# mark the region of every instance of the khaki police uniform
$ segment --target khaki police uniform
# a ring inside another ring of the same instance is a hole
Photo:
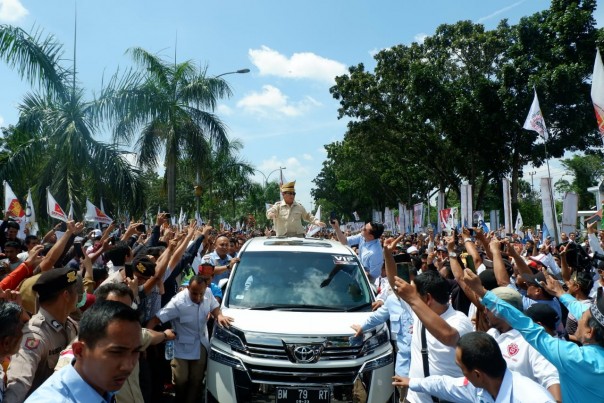
[[[47,379],[52,375],[61,351],[67,347],[78,334],[77,323],[68,317],[66,323],[61,323],[42,307],[23,328],[23,335],[19,351],[13,356],[8,371],[7,383],[4,402],[21,402]],[[53,269],[42,274],[34,286],[34,290],[41,295],[67,288],[76,282],[77,274],[75,270],[71,268]]]

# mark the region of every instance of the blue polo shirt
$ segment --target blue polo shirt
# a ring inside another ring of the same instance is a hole
[[[109,403],[114,401],[113,397],[115,392],[108,393],[104,396],[99,395],[80,375],[72,365],[67,365],[60,370],[56,372],[28,397],[25,402],[30,403],[38,402],[43,403],[51,402],[55,403],[72,402],[103,403]]]

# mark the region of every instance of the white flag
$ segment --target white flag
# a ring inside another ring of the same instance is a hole
[[[306,236],[310,237],[317,233],[321,228],[320,226],[313,224],[309,224]],[[316,218],[320,220],[321,214],[321,206],[319,206],[316,211],[315,216],[314,214],[315,218]]]
[[[358,213],[356,212],[358,211],[354,211],[353,214],[355,221],[360,221],[360,217]]]
[[[32,235],[36,235],[38,230],[32,196],[29,188],[26,200],[25,217],[25,224],[28,229],[29,227],[29,233]]]
[[[50,217],[66,222],[68,221],[67,216],[63,210],[51,194],[47,187],[47,212]]]
[[[70,199],[70,205],[68,213],[68,218],[69,220],[73,220],[74,213],[73,204],[73,203]]]
[[[520,238],[524,238],[524,232],[522,231],[523,223],[523,222],[520,211],[518,211],[517,214],[517,218],[515,224],[515,232]]]
[[[5,197],[4,208],[5,212],[9,214],[9,216],[19,222],[25,217],[25,212],[22,207],[17,197],[8,183],[9,182],[4,181],[4,193]]]
[[[537,95],[535,88],[534,91],[534,99],[527,117],[523,127],[524,129],[536,131],[540,135],[547,141],[548,139],[548,135],[546,125],[543,116],[541,112]]]
[[[87,199],[86,204],[87,212],[86,210],[85,220],[88,221],[109,224],[114,221],[109,217],[100,209],[94,205]]]
[[[592,101],[595,111],[598,126],[603,142],[604,140],[604,65],[603,65],[599,49],[598,48],[595,61],[592,78],[591,95]]]

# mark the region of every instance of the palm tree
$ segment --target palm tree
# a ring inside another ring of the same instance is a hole
[[[50,35],[43,38],[39,31],[32,36],[20,28],[0,24],[0,58],[36,88],[27,94],[19,107],[19,120],[12,133],[18,141],[11,154],[0,167],[0,178],[11,180],[21,178],[25,166],[32,175],[21,180],[30,182],[25,186],[31,186],[34,180],[39,196],[39,206],[46,197],[45,190],[48,186],[59,201],[65,206],[69,198],[78,206],[83,206],[85,197],[96,198],[102,194],[105,199],[113,198],[114,203],[119,203],[133,212],[143,205],[142,183],[139,179],[140,171],[128,163],[124,153],[112,145],[96,141],[93,135],[100,123],[95,117],[96,102],[85,101],[83,90],[77,86],[75,67],[65,67],[61,65],[63,51],[61,45]]]
[[[224,80],[214,77],[207,77],[207,68],[201,69],[191,60],[180,63],[166,61],[136,46],[128,51],[140,68],[139,72],[122,77],[119,91],[112,89],[119,79],[115,76],[107,89],[102,92],[101,99],[105,104],[102,114],[115,123],[113,134],[115,142],[124,141],[130,145],[137,136],[134,146],[139,167],[144,168],[157,168],[160,152],[164,152],[165,173],[168,192],[168,207],[170,212],[174,213],[176,202],[176,191],[177,161],[183,158],[199,163],[201,157],[209,152],[208,139],[220,149],[228,146],[229,142],[224,124],[213,112],[218,99],[231,96],[231,89]]]

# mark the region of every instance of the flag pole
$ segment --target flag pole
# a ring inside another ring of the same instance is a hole
[[[554,232],[555,245],[559,242],[558,226],[556,210],[554,197],[553,184],[553,179],[550,172],[549,159],[547,151],[546,141],[544,141],[544,146],[546,162],[548,173],[549,182],[550,188],[550,200],[552,212],[554,228],[553,230]]]

